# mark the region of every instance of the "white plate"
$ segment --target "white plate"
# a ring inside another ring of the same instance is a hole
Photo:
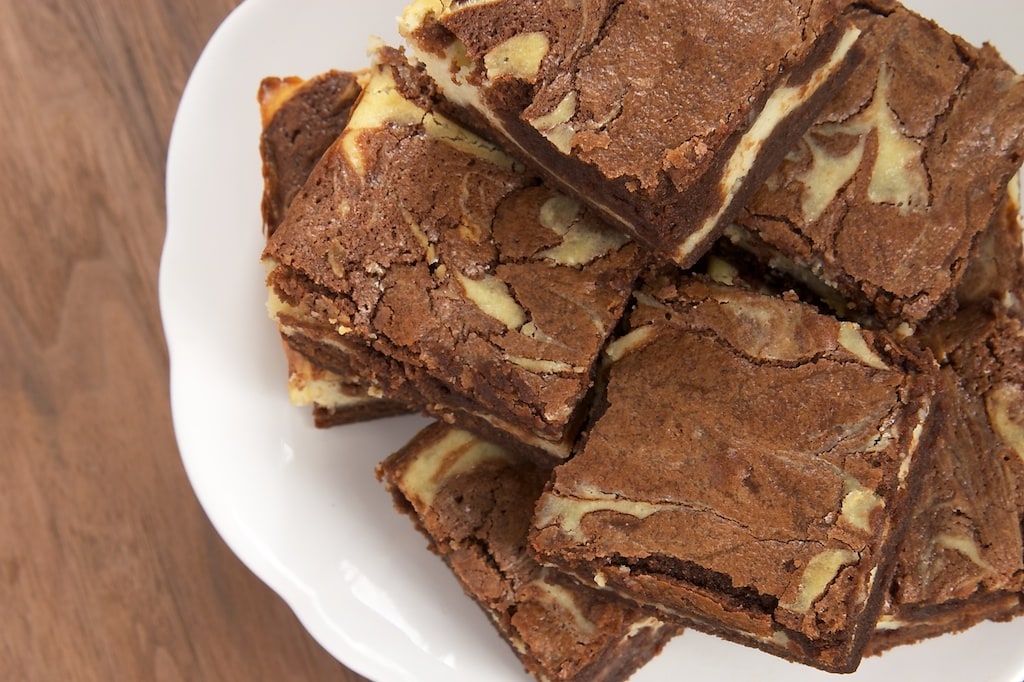
[[[426,422],[414,416],[322,431],[312,428],[308,410],[290,407],[285,392],[285,367],[276,333],[265,312],[261,247],[258,82],[265,75],[313,75],[330,68],[361,69],[370,33],[396,42],[395,20],[405,0],[351,3],[340,0],[248,0],[227,19],[208,44],[184,92],[171,140],[167,172],[168,229],[160,276],[160,299],[171,360],[171,400],[179,447],[195,492],[214,525],[240,559],[287,601],[312,635],[345,665],[378,682],[439,682],[520,681],[527,679],[516,660],[478,608],[464,597],[455,581],[374,479],[373,467]],[[865,661],[850,682],[901,680],[1020,682],[1024,677],[1024,618],[1006,625],[987,624],[958,636],[948,636]],[[695,633],[686,633],[633,678],[638,682],[680,678],[704,681],[751,679],[796,682],[838,678]],[[1020,0],[919,1],[914,4],[974,42],[992,40],[1019,67],[1024,63]]]

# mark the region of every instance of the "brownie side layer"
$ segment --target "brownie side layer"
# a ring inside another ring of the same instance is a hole
[[[610,347],[612,363],[604,406],[575,457],[556,468],[553,482],[538,504],[532,543],[540,558],[655,607],[698,628],[804,663],[839,673],[855,669],[872,630],[895,564],[895,554],[943,408],[934,398],[934,364],[926,354],[905,352],[890,339],[823,315],[803,304],[683,277],[649,285],[631,319],[632,331]]]
[[[1000,206],[1007,184],[1024,160],[1024,82],[990,45],[977,48],[895,3],[870,2],[850,16],[865,32],[860,42],[867,56],[814,124],[740,214],[734,238],[771,260],[809,271],[846,297],[859,317],[874,317],[890,329],[946,315],[954,308],[953,295],[983,233]]]
[[[446,562],[465,591],[484,611],[530,673],[539,680],[570,682],[615,682],[624,680],[659,651],[680,630],[614,595],[583,586],[568,577],[536,563],[527,553],[526,540],[533,506],[551,471],[459,429],[436,423],[420,432],[409,444],[380,464],[376,473],[394,497],[396,508],[409,515],[429,540],[431,549]]]
[[[557,441],[543,438],[493,415],[481,412],[479,407],[460,394],[454,393],[446,383],[401,364],[351,335],[340,335],[328,321],[337,314],[329,304],[331,297],[323,295],[309,279],[283,266],[275,266],[268,276],[268,300],[271,314],[289,345],[321,367],[343,376],[354,371],[369,393],[380,396],[413,412],[420,412],[478,434],[493,442],[514,450],[529,452],[539,462],[550,464],[569,457],[574,438],[567,437]]]
[[[838,19],[848,2],[814,0],[798,4],[773,0],[657,3],[652,1],[584,2],[580,8],[552,1],[437,4],[424,0],[412,3],[403,17],[401,30],[448,100],[472,112],[466,122],[482,122],[514,152],[655,250],[685,266],[693,264],[811,122],[857,58],[857,32]]]
[[[428,93],[415,90],[418,75],[389,51],[390,62],[376,66],[345,132],[322,158],[269,243],[264,257],[296,285],[308,279],[307,295],[320,298],[305,306],[335,329],[337,339],[351,338],[399,364],[410,382],[428,376],[459,398],[457,406],[429,399],[423,406],[434,414],[457,410],[556,444],[564,442],[577,426],[593,381],[594,364],[623,310],[644,257],[639,247],[596,219],[575,201],[546,188],[503,152],[432,111]]]

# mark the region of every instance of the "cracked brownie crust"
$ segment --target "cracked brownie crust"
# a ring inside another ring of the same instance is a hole
[[[896,547],[942,407],[934,399],[934,363],[927,354],[904,352],[889,339],[822,315],[808,305],[682,277],[654,280],[642,291],[627,334],[608,348],[612,363],[603,406],[575,457],[556,469],[552,484],[539,501],[531,540],[539,557],[600,585],[605,585],[704,630],[834,672],[854,670],[873,627],[893,568]]]
[[[554,1],[435,2],[420,0],[405,10],[401,30],[448,99],[471,112],[471,120],[482,123],[520,155],[654,249],[685,266],[693,264],[811,121],[857,57],[857,32],[838,19],[849,3],[841,0],[690,2],[659,3],[646,0],[589,0],[573,6]]]
[[[437,423],[421,431],[409,444],[379,465],[377,475],[391,492],[397,508],[411,516],[418,529],[428,537],[431,548],[448,564],[465,591],[487,614],[533,676],[548,682],[620,682],[657,653],[681,628],[666,623],[615,595],[583,586],[567,576],[541,566],[527,554],[526,540],[533,506],[550,474],[549,469],[458,429]]]
[[[759,253],[766,262],[785,262],[814,274],[847,298],[860,317],[873,316],[890,329],[905,323],[912,327],[930,317],[942,317],[955,308],[952,297],[979,239],[1000,206],[1008,183],[1024,159],[1024,82],[990,45],[976,48],[893,2],[868,2],[850,16],[865,32],[860,42],[866,56],[814,124],[749,203],[728,235]]]

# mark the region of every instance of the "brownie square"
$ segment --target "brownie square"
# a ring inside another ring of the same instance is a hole
[[[649,0],[601,0],[578,5],[552,0],[441,3],[417,0],[406,9],[399,30],[464,121],[504,141],[509,149],[654,250],[686,267],[695,262],[808,126],[856,60],[858,31],[841,19],[848,0],[819,0],[797,3],[775,0],[679,1],[666,3]]]
[[[311,343],[307,350],[343,348],[357,357],[393,400],[406,391],[430,414],[475,427],[483,424],[529,445],[546,457],[564,458],[582,418],[600,352],[619,321],[645,256],[637,245],[603,223],[576,201],[547,187],[505,153],[435,111],[427,81],[395,51],[384,50],[372,70],[346,129],[321,159],[264,251],[275,315],[292,337],[305,336]],[[319,363],[331,368],[330,356]]]
[[[901,544],[896,571],[867,653],[876,654],[892,647],[943,634],[963,630],[985,620],[1005,620],[1022,613],[1024,578],[1024,551],[1022,547],[1018,493],[1013,471],[1004,462],[1004,447],[989,421],[983,399],[964,392],[956,372],[948,367],[943,369],[943,389],[953,404],[932,455],[932,464],[924,473],[920,497],[912,513],[908,531]]]
[[[347,124],[354,104],[361,92],[357,74],[332,70],[306,80],[298,77],[266,77],[259,86],[258,100],[263,127],[260,139],[264,191],[261,205],[265,234],[270,237],[282,221],[290,204],[323,154],[332,144]],[[328,369],[303,355],[295,348],[289,334],[282,334],[288,369],[289,396],[294,405],[313,407],[314,425],[323,428],[400,414],[410,410],[406,404],[384,398],[381,390],[352,369],[351,359],[341,353],[333,354],[333,369]]]
[[[553,569],[542,567],[527,554],[526,539],[533,507],[551,470],[461,430],[437,422],[416,435],[409,444],[380,464],[376,473],[394,497],[396,508],[409,515],[429,541],[429,547],[446,562],[465,591],[485,612],[530,673],[541,681],[614,682],[625,679],[654,655],[681,629],[610,593],[583,586]]]
[[[357,74],[332,70],[306,80],[298,77],[267,77],[260,84],[258,99],[263,127],[260,140],[264,189],[262,208],[265,233],[270,236],[280,223],[292,199],[299,191],[323,153],[335,140],[348,122],[351,110],[361,91]]]
[[[641,292],[626,335],[609,346],[610,367],[607,388],[585,439],[573,458],[556,468],[552,482],[538,503],[531,542],[540,560],[617,591],[692,626],[797,661],[835,672],[853,671],[872,632],[895,565],[895,556],[944,407],[935,395],[936,370],[929,355],[897,345],[892,338],[822,314],[804,303],[681,276],[652,278]]]
[[[1022,549],[1016,457],[1008,456],[1005,438],[996,433],[985,406],[986,385],[978,379],[1013,376],[1005,349],[1014,347],[1014,316],[1019,318],[1022,266],[1021,230],[1015,179],[970,259],[955,294],[957,314],[922,327],[915,339],[932,348],[942,361],[939,389],[948,406],[937,435],[904,539],[900,544],[896,569],[866,654],[875,655],[893,647],[965,629],[985,620],[1006,620],[1022,613]],[[699,265],[700,271],[720,282],[777,295],[800,296],[833,311],[847,312],[848,304],[835,291],[814,286],[814,281],[795,282],[775,270],[768,270],[723,239]]]
[[[1024,81],[991,46],[975,47],[893,2],[868,2],[850,16],[865,32],[860,42],[867,56],[813,125],[725,233],[769,262],[817,277],[847,300],[855,316],[888,328],[915,327],[930,318],[944,317],[955,310],[954,293],[983,233],[998,210],[1006,188],[1024,158]]]
[[[1024,608],[1024,550],[1022,546],[1022,457],[1013,454],[1013,429],[1021,430],[1024,417],[1011,413],[1024,394],[1013,396],[1024,380],[1020,354],[1012,351],[1024,342],[1014,312],[1018,310],[1022,267],[1021,235],[1017,198],[1012,192],[994,218],[956,291],[958,313],[921,331],[918,336],[936,354],[942,366],[941,389],[952,405],[938,438],[907,533],[901,545],[897,567],[876,631],[867,649],[870,654],[937,635],[962,630],[984,620],[1005,620],[1020,614]]]

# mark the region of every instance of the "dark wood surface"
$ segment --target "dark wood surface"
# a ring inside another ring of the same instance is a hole
[[[181,90],[208,37],[238,2],[231,0],[0,0],[0,207],[0,560],[0,680],[348,681],[363,680],[339,664],[308,636],[288,607],[246,569],[223,544],[204,515],[188,483],[176,448],[168,401],[168,363],[157,303],[157,270],[164,234],[164,166],[170,130]]]

